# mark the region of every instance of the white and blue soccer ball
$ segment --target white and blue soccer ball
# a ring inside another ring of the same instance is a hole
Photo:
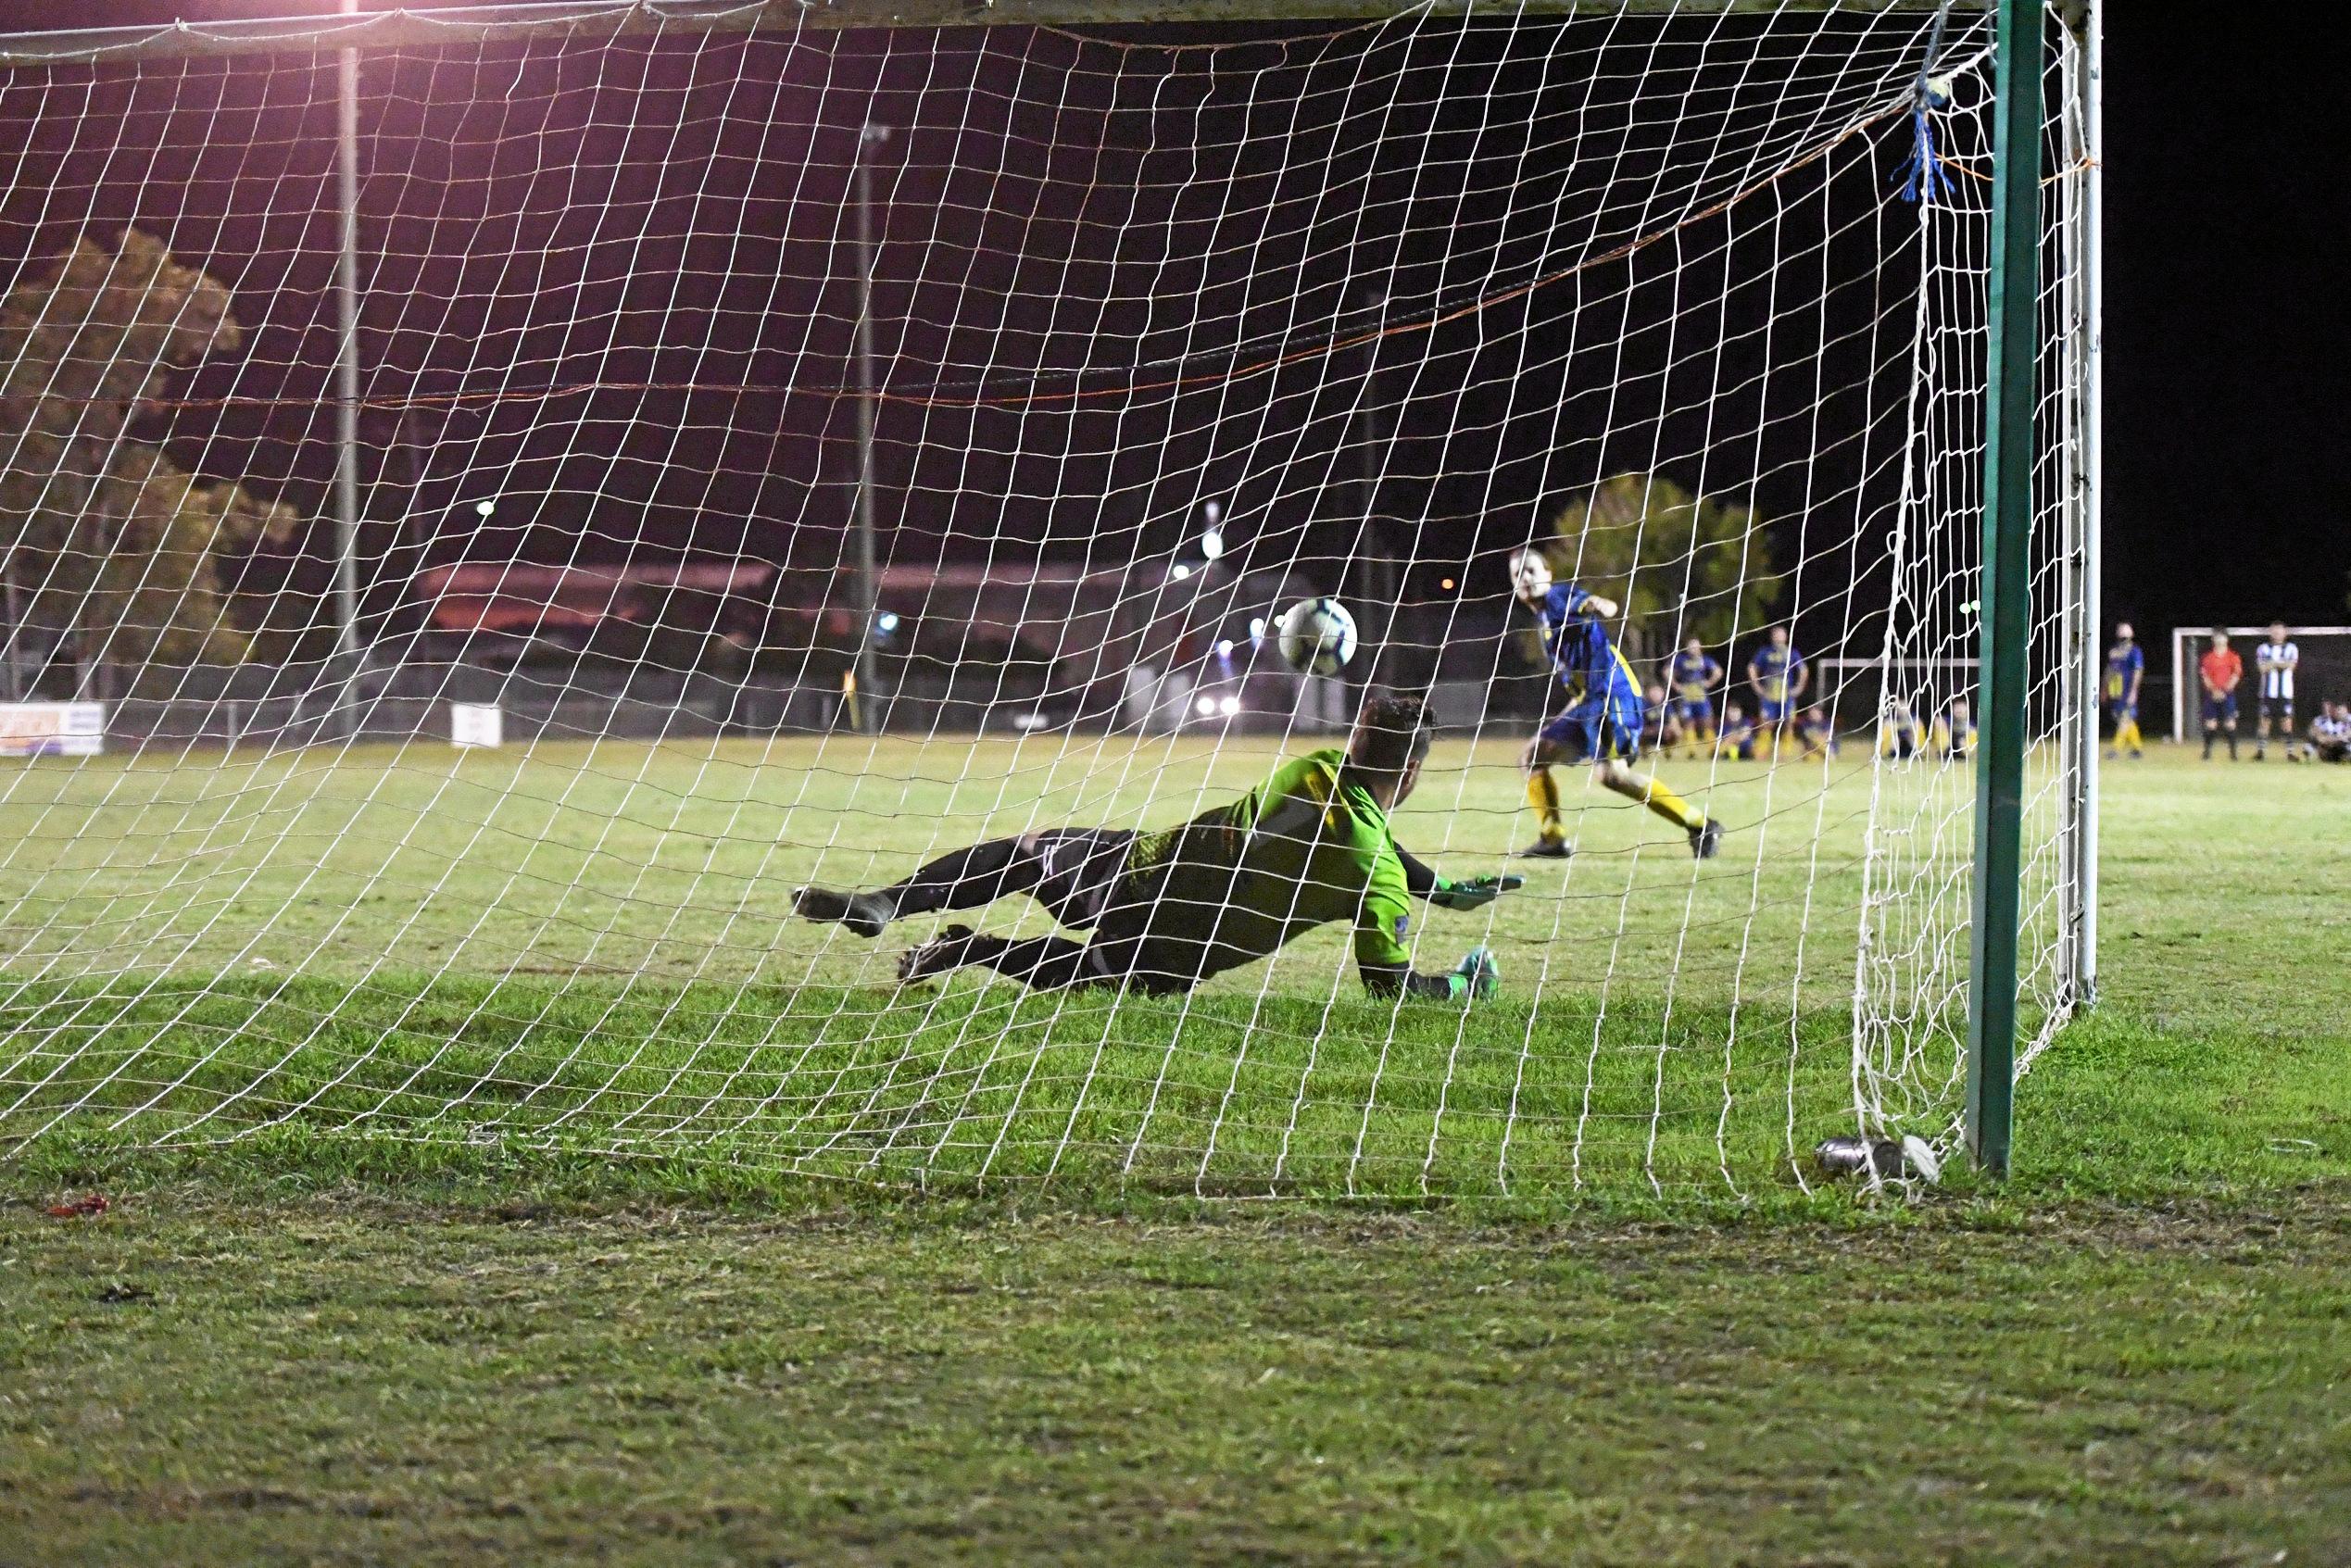
[[[1321,596],[1297,602],[1283,614],[1278,628],[1278,647],[1283,659],[1301,674],[1336,675],[1352,658],[1358,643],[1358,629],[1350,612],[1334,597]]]

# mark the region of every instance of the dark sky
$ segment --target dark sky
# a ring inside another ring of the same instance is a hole
[[[2106,596],[2110,613],[2138,616],[2144,636],[2174,622],[2217,620],[2351,623],[2351,528],[2341,501],[2351,485],[2341,389],[2351,345],[2340,287],[2345,221],[2331,155],[2344,114],[2325,75],[2300,68],[2331,56],[2327,8],[2266,7],[2258,26],[2181,26],[2156,7],[2115,6],[2106,38]],[[286,0],[80,0],[70,10],[78,25],[281,14]],[[54,26],[62,9],[55,0],[0,0],[0,29]]]

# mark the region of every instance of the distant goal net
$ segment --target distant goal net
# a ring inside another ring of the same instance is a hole
[[[138,1148],[335,1137],[698,1161],[915,1186],[1047,1180],[1246,1197],[1758,1190],[1817,1181],[1813,1145],[1841,1133],[1954,1148],[1961,1119],[1977,760],[1967,748],[1880,746],[1896,705],[1929,725],[1980,699],[1993,24],[1980,5],[1396,6],[1389,17],[1170,24],[1175,0],[1047,26],[1025,0],[911,28],[865,0],[806,8],[649,0],[0,38],[0,1158],[72,1164]],[[2022,884],[2025,1060],[2074,1006],[2089,964],[2093,652],[2094,42],[2066,5],[2046,14],[2040,301]],[[1436,732],[1418,771],[1337,754],[1365,700],[1421,699]],[[1347,614],[1352,656],[1286,659],[1284,616],[1326,597]],[[1531,541],[1558,592],[1520,603],[1513,558]]]

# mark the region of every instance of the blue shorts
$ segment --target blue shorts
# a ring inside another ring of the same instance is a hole
[[[1775,701],[1766,699],[1758,701],[1758,721],[1764,723],[1783,723],[1793,713],[1795,705],[1788,700]]]
[[[1677,700],[1669,704],[1669,710],[1683,724],[1712,725],[1714,718],[1710,701],[1705,699]]]
[[[2110,715],[2114,722],[2118,724],[2136,721],[2136,704],[2115,701],[2109,703]]]
[[[2204,698],[2203,716],[2206,723],[2235,723],[2238,715],[2237,701],[2233,693],[2217,699],[2208,695]]]
[[[1569,764],[1616,759],[1630,760],[1638,755],[1642,734],[1641,721],[1619,709],[1600,706],[1572,709],[1546,723],[1540,732],[1540,739],[1559,750]]]

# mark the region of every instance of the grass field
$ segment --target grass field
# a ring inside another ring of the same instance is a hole
[[[0,1168],[0,1562],[2351,1562],[2351,912],[2337,851],[2351,770],[2204,766],[2169,755],[2108,774],[2103,1005],[2064,1033],[2020,1089],[2017,1179],[1893,1202],[1799,1189],[1772,1172],[1785,1126],[1674,1142],[1676,1115],[1633,1115],[1666,1142],[1663,1160],[1586,1124],[1586,1182],[1433,1207],[1198,1204],[1179,1182],[1058,1179],[946,1197],[791,1177],[773,1136],[621,1160],[561,1140],[468,1139],[470,1130],[528,1126],[471,1058],[398,1061],[400,1073],[475,1098],[398,1138],[350,1135],[403,1080],[278,1097],[276,1127],[233,1143],[142,1149],[69,1122]],[[475,926],[448,927],[407,872],[379,915],[340,913],[365,877],[349,763],[263,797],[208,802],[188,772],[158,773],[145,818],[108,819],[44,769],[11,782],[6,921],[15,1042],[68,1040],[119,1072],[75,1083],[81,1103],[158,1075],[49,1009],[140,1023],[135,1006],[220,1007],[192,1038],[251,1042],[314,1085],[317,1017],[409,1021],[418,1040],[506,1013],[479,1000],[530,982],[632,1029],[793,978],[888,1016],[856,952],[742,913],[800,872],[749,800],[760,784],[688,758],[647,761],[683,821],[730,822],[741,910],[680,894],[695,868],[656,864],[667,817],[623,822],[565,853],[637,866],[616,884],[661,919],[629,922],[630,963],[661,970],[623,1013],[588,980],[623,928],[610,913],[465,895]],[[1578,863],[1494,925],[1520,986],[1558,923],[1557,982],[1514,1028],[1595,1007],[1579,960],[1669,897],[1728,914],[1772,975],[1781,1078],[1731,1095],[1787,1107],[1789,1028],[1844,1070],[1833,999],[1807,998],[1784,950],[1785,869],[1767,832],[1736,835],[1719,883],[1672,854],[1626,853],[1639,824],[1595,810]],[[1675,1021],[1704,1036],[1705,952],[1671,1002],[1645,961],[1604,999],[1648,1039],[1590,1060],[1668,1063],[1644,1081],[1673,1112]],[[1506,773],[1408,809],[1404,835],[1465,861],[1509,841]],[[182,888],[126,894],[127,837],[185,819],[218,863]],[[1079,1010],[1034,1021],[962,980],[912,1006],[967,1041],[1086,1024]],[[1369,1022],[1301,980],[1249,1058],[1281,1063],[1284,1038]],[[1234,1077],[1231,1049],[1204,1093],[1289,1110],[1306,1073]],[[1436,1110],[1400,1104],[1401,1157],[1370,1188],[1409,1197]],[[378,771],[427,793],[499,759],[385,759]],[[495,953],[554,955],[552,976],[433,959],[473,929]],[[1716,795],[1727,820],[1769,823],[1791,782],[1751,779]],[[67,868],[113,935],[28,906]],[[130,992],[65,937],[151,954]],[[888,822],[844,817],[838,843],[888,866]],[[119,1201],[97,1219],[52,1220],[40,1206],[96,1185]],[[1069,1137],[1062,1176],[1109,1170],[1116,1138]],[[1851,909],[1832,849],[1824,829],[1816,909]],[[1190,1150],[1213,1116],[1193,1110],[1146,1148]],[[117,1130],[149,1133],[205,1114],[194,1098]],[[576,1015],[550,1014],[539,1038],[595,1039]],[[639,1106],[606,1087],[602,1137]],[[1456,1064],[1449,1120],[1480,1080]],[[1800,797],[1827,822],[1843,786]]]
[[[1723,856],[1694,863],[1677,831],[1603,791],[1581,796],[1578,857],[1489,910],[1421,921],[1422,967],[1442,970],[1476,941],[1500,953],[1505,994],[1475,1012],[1366,1000],[1336,926],[1178,1000],[1085,993],[1031,998],[977,971],[943,985],[896,986],[895,956],[936,920],[877,945],[792,919],[789,896],[804,881],[877,884],[944,847],[1060,822],[1165,825],[1253,784],[1279,755],[1267,741],[914,743],[835,739],[663,746],[603,743],[462,756],[440,746],[42,765],[10,779],[0,809],[0,1025],[20,1044],[0,1065],[0,1135],[71,1160],[126,1144],[340,1133],[545,1147],[932,1185],[1047,1177],[1072,1186],[1392,1196],[1794,1187],[1813,1142],[1856,1124],[1851,1022],[1867,829],[1876,802],[1880,905],[1870,985],[1886,1029],[1870,1093],[1905,1129],[1943,1135],[1954,1115],[1969,782],[1963,771],[1668,760],[1664,771],[1730,827]],[[1397,825],[1404,841],[1456,875],[1493,870],[1532,833],[1508,745],[1444,746]],[[1004,931],[1045,930],[1042,913],[1012,898],[987,921]],[[2037,941],[2053,920],[2047,854],[2033,872]]]

